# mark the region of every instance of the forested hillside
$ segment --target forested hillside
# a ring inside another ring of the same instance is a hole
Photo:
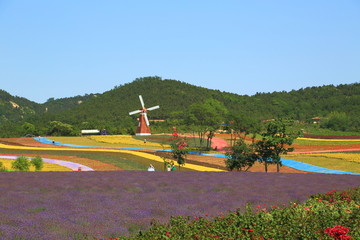
[[[85,128],[103,128],[110,129],[112,133],[122,133],[131,132],[136,122],[136,116],[128,116],[129,112],[140,108],[139,95],[143,96],[146,107],[151,107],[155,105],[160,105],[160,109],[149,112],[149,119],[173,119],[186,118],[190,119],[189,113],[197,108],[200,109],[217,105],[217,111],[222,113],[219,121],[229,121],[239,116],[249,118],[258,121],[276,118],[285,118],[307,122],[311,122],[311,118],[319,116],[322,120],[322,126],[337,130],[360,131],[360,123],[357,118],[360,114],[360,83],[335,86],[331,85],[327,86],[305,88],[288,92],[258,93],[252,96],[234,94],[192,85],[179,81],[167,79],[163,80],[159,77],[146,77],[137,79],[130,83],[118,86],[113,89],[101,94],[92,94],[60,99],[49,99],[45,104],[37,104],[23,98],[13,97],[4,91],[0,92],[0,107],[2,119],[2,135],[21,135],[29,131],[22,125],[26,122],[34,126],[34,134],[49,134],[50,128],[57,124],[67,124],[66,127],[71,126],[75,132]],[[15,107],[10,102],[16,103],[19,107]],[[213,114],[204,110],[204,114]]]
[[[42,106],[25,98],[10,95],[9,93],[3,90],[0,90],[0,117],[1,121],[19,121],[30,116],[34,116],[35,115],[41,111]]]

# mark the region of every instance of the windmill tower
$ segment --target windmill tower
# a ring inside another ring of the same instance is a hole
[[[151,135],[149,124],[149,121],[147,117],[147,111],[149,111],[160,108],[158,107],[160,106],[155,106],[147,109],[145,107],[143,99],[141,95],[139,95],[140,102],[142,107],[141,109],[130,112],[129,115],[140,113],[139,120],[139,124],[136,131],[136,135],[146,136],[147,135]]]

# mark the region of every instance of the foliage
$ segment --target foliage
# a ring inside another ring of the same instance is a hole
[[[18,157],[12,164],[12,168],[15,170],[22,171],[29,171],[30,165],[30,161],[26,158],[28,157],[22,156]]]
[[[36,134],[36,130],[35,125],[27,122],[26,122],[22,124],[21,127],[23,136],[27,136],[25,135],[30,134],[35,135]]]
[[[74,127],[69,124],[63,123],[59,121],[51,121],[49,124],[49,126],[48,135],[59,136],[70,136],[75,135],[75,133],[73,128]]]
[[[211,145],[211,140],[213,136],[213,132],[219,128],[220,124],[224,121],[224,117],[227,113],[228,110],[225,107],[221,102],[214,99],[210,98],[201,103],[194,103],[189,107],[189,111],[185,115],[185,123],[188,127],[192,128],[193,131],[198,133],[198,135],[200,142],[200,149],[202,146],[203,140],[207,132],[209,132],[209,135],[207,139],[206,149],[209,150]]]
[[[350,130],[358,132],[360,130],[359,125],[360,127],[360,122],[359,118],[354,118],[344,112],[338,112],[334,111],[334,112],[329,113],[326,118],[322,121],[320,126],[323,128],[329,129],[337,131],[343,131]]]
[[[298,134],[291,132],[287,131],[287,123],[280,119],[276,119],[278,120],[270,121],[268,124],[265,132],[262,133],[262,139],[256,143],[256,152],[258,153],[258,157],[259,161],[264,162],[265,168],[266,173],[268,164],[276,164],[277,166],[278,173],[281,165],[281,161],[280,154],[286,154],[294,149],[289,147],[293,142],[296,138]]]
[[[356,189],[339,193],[333,191],[325,194],[320,194],[312,197],[302,204],[294,203],[290,203],[289,206],[252,206],[248,205],[245,212],[239,210],[223,216],[219,216],[212,219],[206,214],[194,218],[186,217],[172,217],[168,224],[164,224],[154,223],[149,231],[142,231],[132,238],[124,237],[119,239],[165,239],[169,238],[176,239],[282,239],[359,239],[360,235],[359,221],[360,213],[360,203],[358,200],[360,196],[360,186]],[[327,195],[333,196],[338,194],[343,197],[335,199],[336,198],[325,199]]]
[[[177,138],[175,138],[171,144],[171,149],[173,157],[174,157],[179,165],[180,166],[185,164],[186,160],[186,155],[187,155],[189,151],[188,149],[188,145],[185,139]]]
[[[246,144],[243,138],[240,138],[236,143],[235,145],[230,148],[230,149],[231,150],[226,153],[227,158],[225,161],[226,167],[231,171],[235,169],[235,170],[240,171],[246,171],[253,166],[253,165],[257,159],[257,156],[254,150],[253,145],[249,146]]]
[[[22,130],[19,126],[26,122],[34,125],[38,134],[42,135],[47,134],[50,122],[57,121],[72,125],[74,129],[78,131],[85,128],[108,129],[110,134],[132,134],[136,126],[136,117],[127,116],[129,112],[139,108],[138,95],[143,94],[146,106],[160,105],[160,109],[149,114],[150,120],[157,119],[172,119],[168,122],[152,124],[155,131],[168,132],[171,126],[190,125],[186,121],[188,113],[196,116],[195,109],[199,109],[197,105],[209,104],[221,109],[220,116],[229,120],[234,120],[228,115],[236,113],[256,122],[282,117],[311,124],[311,118],[319,116],[321,120],[321,127],[337,129],[344,129],[348,131],[360,131],[360,121],[358,117],[360,115],[359,98],[360,83],[348,84],[335,86],[331,85],[318,87],[310,87],[286,92],[258,93],[252,96],[240,95],[208,89],[169,79],[163,79],[156,76],[139,78],[132,82],[115,88],[103,93],[57,99],[49,99],[46,103],[40,104],[32,102],[26,99],[12,96],[4,91],[0,91],[0,133],[2,137],[22,136]],[[335,116],[333,112],[340,116]],[[4,123],[7,127],[2,127]],[[195,123],[195,127],[199,126]]]
[[[3,162],[0,162],[0,171],[6,171],[7,170],[5,166],[4,167]]]
[[[37,157],[32,158],[31,163],[35,168],[36,171],[41,171],[41,168],[42,170],[44,164],[43,163],[43,159],[39,156],[35,156]]]
[[[122,171],[121,173],[114,171],[95,171],[90,173],[56,172],[29,172],[0,174],[0,188],[7,194],[0,194],[1,207],[7,211],[0,211],[0,225],[4,226],[1,237],[5,239],[15,239],[14,232],[18,234],[17,239],[80,239],[72,237],[76,233],[86,234],[97,239],[115,237],[121,234],[126,235],[149,229],[151,220],[156,219],[164,223],[168,222],[171,216],[178,216],[205,217],[211,220],[217,216],[226,216],[229,211],[235,211],[238,207],[243,213],[246,203],[252,203],[255,209],[261,204],[260,210],[267,208],[274,204],[281,206],[291,201],[304,202],[311,194],[330,191],[335,186],[340,190],[358,186],[359,176],[324,174],[271,174],[244,172],[243,173],[233,172],[218,173],[210,172],[186,172],[178,171],[170,173],[161,171],[152,172],[140,171]],[[336,217],[333,222],[327,222],[325,228],[340,224],[351,229],[348,235],[353,236],[353,227],[343,222],[338,222]],[[345,214],[331,209],[324,209],[325,211],[336,215]],[[223,222],[223,226],[229,225],[236,230],[236,221],[234,224]],[[286,234],[287,229],[291,229],[293,225],[285,225],[282,231]],[[39,214],[29,213],[37,209],[46,209]],[[286,223],[288,215],[280,220]],[[15,226],[7,225],[13,222],[17,222]],[[163,235],[157,235],[158,238],[164,238]],[[257,233],[258,229],[254,227],[254,232]],[[327,220],[333,221],[331,216]],[[294,227],[301,227],[294,223]],[[228,236],[224,233],[224,239]],[[285,239],[280,237],[273,239]],[[283,224],[278,223],[279,227]]]

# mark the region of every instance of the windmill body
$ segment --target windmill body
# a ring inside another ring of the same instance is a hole
[[[153,110],[160,108],[158,107],[160,106],[155,106],[147,109],[145,107],[143,99],[141,95],[139,95],[140,102],[142,107],[141,109],[130,112],[129,115],[137,114],[138,113],[140,114],[139,119],[139,124],[136,131],[136,135],[145,136],[147,135],[151,135],[149,124],[150,126],[149,121],[147,116],[147,112]]]

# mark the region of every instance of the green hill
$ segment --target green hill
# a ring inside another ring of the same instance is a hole
[[[45,104],[37,104],[23,98],[13,97],[5,92],[0,92],[1,113],[2,118],[15,122],[28,122],[36,126],[44,132],[50,121],[58,121],[73,125],[76,129],[91,128],[105,128],[120,131],[119,128],[128,128],[134,126],[136,116],[128,116],[129,112],[140,108],[139,95],[143,96],[146,107],[160,105],[160,109],[149,112],[149,119],[168,119],[174,112],[187,113],[191,104],[204,102],[208,99],[216,100],[224,105],[229,115],[223,117],[230,121],[233,115],[242,115],[259,121],[279,117],[302,121],[310,121],[314,117],[320,117],[324,119],[339,118],[338,122],[345,121],[346,130],[355,131],[360,131],[360,123],[357,119],[360,114],[360,83],[348,84],[335,86],[331,85],[318,87],[310,87],[288,92],[258,93],[252,96],[234,94],[192,85],[181,81],[165,79],[158,77],[143,77],[123,85],[117,86],[110,90],[101,94],[94,94],[58,99],[49,99]],[[9,101],[17,103],[21,108],[12,107]]]

